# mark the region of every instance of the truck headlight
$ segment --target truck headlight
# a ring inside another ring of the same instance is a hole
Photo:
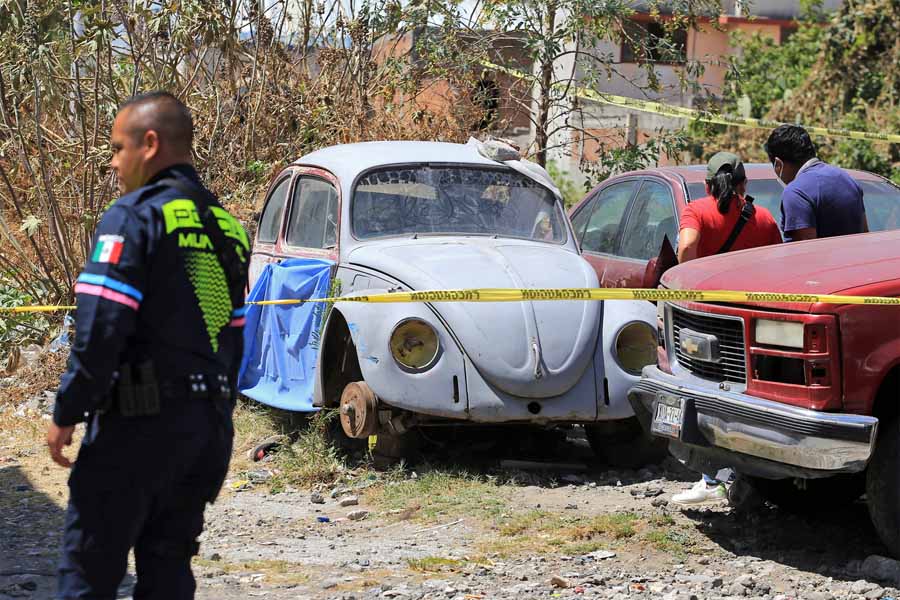
[[[656,329],[647,323],[640,321],[633,321],[622,327],[617,334],[614,347],[616,362],[627,372],[633,375],[640,375],[643,368],[648,365],[657,363],[657,346],[658,342]]]
[[[439,355],[440,345],[437,333],[431,325],[420,319],[411,318],[401,321],[395,328],[391,335],[389,344],[392,356],[402,369],[414,372],[421,372],[429,369],[434,365]]]
[[[788,321],[780,321],[768,319],[757,319],[755,322],[755,339],[758,344],[778,346],[798,349],[801,350],[804,348],[804,325],[802,322]]]

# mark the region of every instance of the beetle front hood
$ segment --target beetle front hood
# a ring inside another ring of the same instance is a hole
[[[544,398],[561,395],[574,386],[592,359],[600,326],[601,303],[593,301],[541,301],[537,302],[438,302],[433,305],[462,345],[463,350],[486,380],[507,393],[525,398]],[[349,262],[383,272],[417,291],[447,289],[499,288],[578,288],[599,286],[596,275],[589,263],[570,249],[549,244],[502,239],[466,239],[456,240],[415,240],[376,242],[355,248],[348,255]]]

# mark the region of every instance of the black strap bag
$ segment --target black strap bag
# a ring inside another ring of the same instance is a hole
[[[754,198],[747,194],[738,219],[729,236],[716,254],[721,254],[730,251],[745,225],[751,219],[755,213]]]

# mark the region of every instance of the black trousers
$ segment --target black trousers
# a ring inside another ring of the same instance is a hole
[[[195,540],[202,531],[205,506],[216,498],[227,472],[233,441],[232,402],[224,400],[165,399],[159,416],[126,418],[114,412],[94,418],[89,424],[69,480],[70,498],[67,510],[59,570],[58,599],[114,599],[126,572],[129,550],[135,549],[137,580],[133,595],[135,599],[159,599],[176,600],[193,598],[196,585],[189,563],[200,547]]]

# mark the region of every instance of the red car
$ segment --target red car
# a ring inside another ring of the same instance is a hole
[[[573,226],[584,256],[597,272],[601,287],[641,287],[646,266],[650,259],[658,256],[664,235],[668,237],[674,249],[677,243],[679,216],[688,202],[706,196],[704,180],[706,173],[706,165],[665,167],[627,173],[608,179],[593,190],[578,204],[569,211]],[[862,186],[870,231],[900,228],[900,188],[880,176],[863,171],[849,170],[850,175]],[[780,200],[783,189],[777,180],[771,164],[745,164],[748,181],[748,193],[755,198],[756,205],[766,207],[780,223]]]
[[[696,302],[660,302],[661,327],[658,365],[644,368],[642,380],[627,394],[644,429],[669,441],[669,451],[698,472],[714,473],[727,465],[747,478],[768,500],[787,510],[808,512],[852,502],[865,493],[877,534],[895,555],[900,555],[900,464],[900,305],[862,304],[828,304],[814,301],[821,294],[900,298],[900,231],[888,231],[764,247],[705,258],[672,268],[662,278],[662,287],[675,290],[737,290],[769,293],[757,302],[708,303]],[[802,295],[774,298],[774,294]]]

